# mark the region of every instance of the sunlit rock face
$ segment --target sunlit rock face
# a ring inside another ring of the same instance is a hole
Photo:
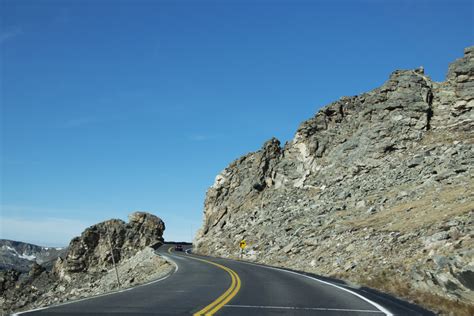
[[[78,237],[72,239],[69,245],[65,260],[59,260],[56,265],[54,271],[58,274],[62,276],[69,273],[91,271],[89,272],[105,270],[112,264],[114,259],[116,263],[125,258],[132,256],[138,251],[149,246],[156,247],[163,243],[163,232],[165,228],[164,222],[156,216],[145,212],[135,212],[129,215],[129,222],[127,223],[121,220],[113,219],[94,225],[88,228]],[[112,259],[112,247],[114,257]]]
[[[435,295],[439,298],[457,300],[461,304],[473,302],[474,248],[473,238],[474,198],[474,110],[474,47],[465,48],[464,56],[451,64],[445,82],[433,82],[422,69],[394,71],[381,87],[357,96],[345,97],[323,108],[314,116],[299,126],[293,139],[282,147],[276,138],[266,142],[259,151],[247,154],[233,162],[219,174],[207,193],[204,209],[204,222],[195,239],[195,252],[226,257],[237,257],[239,253],[239,240],[246,239],[248,246],[243,258],[264,263],[335,276],[375,287],[411,298],[425,295]]]
[[[35,263],[32,264],[28,273],[21,273],[15,270],[0,270],[0,314],[9,314],[15,311],[20,311],[59,303],[71,300],[104,293],[118,288],[117,274],[118,274],[121,288],[129,287],[162,277],[166,274],[171,272],[172,266],[153,251],[163,243],[164,222],[155,215],[144,212],[134,212],[129,217],[128,223],[117,219],[113,219],[99,223],[88,228],[79,236],[72,239],[64,254],[56,260],[53,266]],[[117,270],[115,274],[114,262]]]

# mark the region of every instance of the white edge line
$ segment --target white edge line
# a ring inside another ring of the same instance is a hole
[[[294,274],[308,278],[319,282],[325,284],[330,285],[339,289],[345,291],[354,295],[365,301],[381,311],[382,312],[387,316],[395,316],[391,312],[379,304],[359,294],[348,289],[329,282],[317,279],[317,278],[309,276],[304,274],[275,267],[271,267],[252,263],[243,261],[237,261],[235,262],[239,262],[260,267],[282,271],[289,273]]]
[[[351,312],[377,313],[383,313],[383,312],[375,310],[370,310],[352,309],[330,308],[307,307],[303,307],[283,306],[274,306],[242,305],[225,305],[225,307],[232,308],[245,308],[266,309],[275,309],[296,310],[308,310],[329,311]]]
[[[165,255],[157,254],[162,257],[168,262],[175,266],[175,270],[171,273],[170,273],[163,277],[149,282],[132,287],[120,290],[113,291],[83,298],[53,305],[41,307],[35,309],[14,313],[10,316],[16,316],[37,311],[43,310],[56,307],[62,306],[79,302],[97,298],[115,294],[124,292],[132,290],[141,287],[153,284],[162,281],[166,279],[175,273],[179,270],[177,263]]]
[[[176,273],[179,269],[179,267],[177,263],[166,255],[164,255],[160,254],[160,256],[164,258],[165,260],[169,262],[175,266],[175,271],[172,273]],[[170,273],[168,276],[171,275]]]

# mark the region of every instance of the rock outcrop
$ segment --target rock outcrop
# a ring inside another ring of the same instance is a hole
[[[162,234],[165,229],[164,222],[159,218],[151,214],[142,212],[136,212],[129,215],[129,223],[116,219],[109,220],[92,226],[88,228],[78,237],[71,240],[65,260],[59,259],[54,268],[54,272],[62,277],[72,273],[83,272],[95,273],[106,269],[115,262],[131,257],[138,251],[146,247],[159,247],[163,242]]]
[[[337,277],[384,290],[436,309],[445,311],[455,305],[459,314],[474,312],[474,179],[474,47],[468,47],[463,57],[450,65],[446,81],[434,82],[420,69],[395,71],[381,87],[361,95],[343,98],[323,108],[312,118],[302,123],[291,141],[281,147],[278,140],[270,139],[259,151],[245,155],[232,163],[219,175],[207,193],[204,212],[204,224],[195,238],[195,252],[226,257],[235,257],[239,254],[238,242],[245,238],[249,246],[244,255],[245,259]]]
[[[27,275],[14,270],[0,271],[0,286],[1,292],[0,301],[2,308],[1,313],[5,313],[39,307],[111,291],[119,288],[113,264],[115,260],[122,289],[161,277],[172,270],[171,265],[163,259],[155,254],[154,250],[164,242],[162,237],[165,227],[164,222],[154,215],[143,212],[135,212],[129,216],[129,222],[113,219],[89,227],[78,237],[71,240],[64,259],[59,257],[51,270],[45,269],[42,265],[34,264]]]

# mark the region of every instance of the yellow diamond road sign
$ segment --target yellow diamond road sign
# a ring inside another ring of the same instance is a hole
[[[244,249],[246,246],[246,241],[245,240],[241,240],[239,245],[241,249]]]

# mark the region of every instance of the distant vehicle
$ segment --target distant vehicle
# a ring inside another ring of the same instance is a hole
[[[178,243],[175,247],[175,251],[183,251],[183,246],[179,244]]]

